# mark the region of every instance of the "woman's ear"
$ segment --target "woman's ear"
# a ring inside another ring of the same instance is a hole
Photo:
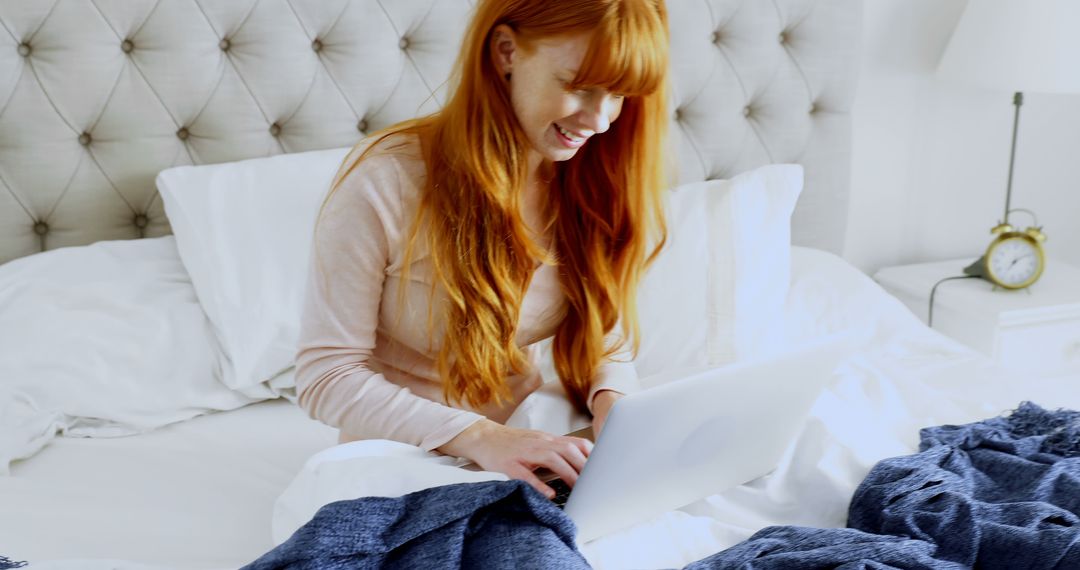
[[[512,28],[505,24],[499,24],[493,31],[491,38],[491,52],[494,59],[494,64],[496,69],[501,75],[506,76],[512,73],[513,62],[517,47],[516,35]]]

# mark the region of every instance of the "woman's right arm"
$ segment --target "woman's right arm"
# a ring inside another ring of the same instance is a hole
[[[387,379],[368,365],[376,344],[376,332],[386,269],[390,260],[390,246],[400,231],[400,182],[395,156],[375,155],[355,167],[328,200],[315,228],[296,359],[296,381],[299,404],[312,418],[361,438],[388,439],[416,445],[427,451],[439,447],[484,417],[475,413],[446,406],[419,396]]]
[[[398,167],[391,156],[373,156],[356,167],[328,200],[315,230],[296,361],[296,381],[299,404],[312,418],[362,438],[390,439],[469,459],[483,468],[525,480],[546,495],[554,492],[531,473],[534,468],[548,467],[572,486],[592,446],[587,440],[550,435],[539,431],[510,428],[473,412],[454,408],[417,395],[410,390],[393,383],[368,365],[373,352],[386,269],[390,262],[390,243],[397,243],[403,228]]]

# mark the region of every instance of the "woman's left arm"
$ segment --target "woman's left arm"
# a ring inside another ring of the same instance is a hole
[[[618,399],[622,398],[626,394],[612,390],[603,390],[597,392],[593,400],[593,418],[592,422],[593,436],[594,441],[598,436],[603,427],[611,408]]]
[[[594,438],[598,437],[608,414],[615,401],[627,394],[635,392],[639,389],[638,375],[633,360],[633,354],[629,342],[626,342],[620,351],[599,366],[587,399],[587,406],[593,417],[593,428]],[[607,341],[611,343],[618,342],[620,326],[616,326],[607,336]]]

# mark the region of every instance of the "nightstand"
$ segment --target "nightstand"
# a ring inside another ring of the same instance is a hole
[[[975,278],[946,281],[938,286],[934,299],[933,328],[989,356],[1007,368],[1039,376],[1080,375],[1080,269],[1054,260],[1048,260],[1041,279],[1026,290],[995,289],[989,282]],[[945,277],[960,276],[972,259],[955,260],[884,268],[875,274],[874,279],[891,294],[898,298],[926,323],[928,319],[928,302],[933,285]]]

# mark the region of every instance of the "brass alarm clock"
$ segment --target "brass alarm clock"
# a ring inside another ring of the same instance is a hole
[[[982,257],[964,269],[965,274],[983,278],[1000,287],[1008,289],[1020,289],[1028,287],[1037,281],[1042,274],[1045,266],[1045,256],[1042,244],[1047,239],[1040,227],[1032,226],[1020,231],[1006,222],[995,226],[990,232],[996,236]]]

